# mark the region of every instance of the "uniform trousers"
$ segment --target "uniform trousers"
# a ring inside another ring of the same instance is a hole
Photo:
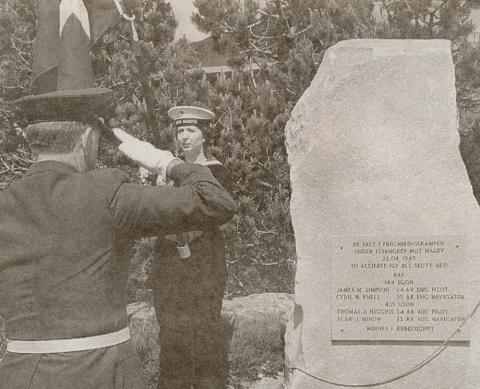
[[[121,344],[99,349],[74,352],[43,354],[24,354],[7,352],[0,363],[0,389],[149,389],[144,379],[138,355],[134,349],[131,339]]]

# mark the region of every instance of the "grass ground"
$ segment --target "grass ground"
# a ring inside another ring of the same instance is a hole
[[[284,338],[285,326],[278,319],[268,314],[257,317],[252,320],[244,320],[235,324],[235,328],[233,332],[233,336],[230,343],[230,378],[233,385],[247,381],[254,381],[262,377],[275,377],[279,372],[283,371],[284,357]]]

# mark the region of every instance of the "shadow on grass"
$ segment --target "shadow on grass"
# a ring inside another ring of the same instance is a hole
[[[269,376],[273,377],[283,371],[284,361],[284,340],[285,326],[279,319],[276,314],[274,312],[258,315],[252,318],[238,320],[233,324],[234,328],[230,346],[230,376],[233,387],[240,382],[250,381],[254,381],[262,377]]]

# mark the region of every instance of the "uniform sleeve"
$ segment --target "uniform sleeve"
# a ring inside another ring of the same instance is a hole
[[[234,201],[213,176],[208,168],[198,165],[182,163],[173,167],[171,176],[177,186],[149,186],[124,183],[119,186],[110,203],[109,208],[115,228],[120,232],[135,237],[157,234],[161,235],[197,229],[204,229],[227,222],[233,215],[236,209]]]
[[[231,176],[229,171],[222,165],[210,165],[212,166],[208,166],[213,175],[216,179],[223,187],[227,192],[231,194],[233,190],[233,184]]]

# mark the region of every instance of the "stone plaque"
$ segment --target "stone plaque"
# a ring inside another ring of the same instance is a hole
[[[445,341],[455,332],[469,314],[468,293],[469,288],[467,250],[466,240],[463,236],[447,235],[428,236],[350,236],[334,237],[332,241],[331,272],[331,307],[332,341]],[[452,340],[461,341],[469,341],[468,327],[466,324]]]

